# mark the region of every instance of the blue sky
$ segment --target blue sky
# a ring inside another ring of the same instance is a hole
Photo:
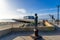
[[[56,18],[57,10],[57,5],[60,5],[60,0],[2,0],[4,1],[0,0],[1,3],[0,4],[1,8],[0,6],[0,11],[2,10],[4,11],[0,12],[1,14],[0,15],[1,20],[2,19],[6,18],[7,19],[11,18],[9,19],[14,18],[22,18],[23,16],[30,15],[34,15],[36,12],[42,19],[43,15],[45,17],[48,17],[48,13],[49,14],[53,14]],[[1,17],[2,15],[3,17]],[[3,15],[4,15],[5,16],[3,16]],[[47,16],[46,16],[46,15],[47,15]]]

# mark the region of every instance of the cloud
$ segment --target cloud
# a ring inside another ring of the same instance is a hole
[[[26,10],[24,9],[17,9],[18,12],[22,13],[26,13]]]
[[[29,15],[29,13],[27,13],[27,10],[22,8],[23,9],[18,9],[16,10],[18,14],[19,18],[23,19],[23,17]]]

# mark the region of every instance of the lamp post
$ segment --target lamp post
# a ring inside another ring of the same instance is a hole
[[[55,21],[54,15],[49,14],[50,18],[51,16],[52,22]]]
[[[34,32],[35,36],[34,40],[42,40],[42,37],[38,35],[38,27],[37,29],[38,23],[38,17],[36,12],[35,17],[35,31],[34,29],[35,34]]]
[[[60,6],[58,4],[57,9],[57,23],[59,26],[59,8]]]

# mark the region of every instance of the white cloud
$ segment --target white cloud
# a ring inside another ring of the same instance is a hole
[[[18,14],[19,18],[23,19],[23,17],[29,15],[26,10],[26,9],[21,8],[23,9],[18,9],[16,10]]]
[[[18,12],[22,13],[26,13],[26,10],[24,9],[17,9]]]

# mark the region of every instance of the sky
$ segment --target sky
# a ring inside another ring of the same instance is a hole
[[[54,15],[55,19],[57,15],[57,5],[60,5],[60,0],[0,0],[0,19],[11,19],[16,18],[17,19],[21,18],[21,20],[24,16],[29,15],[34,15],[36,12],[38,14],[39,18],[49,18],[49,14],[50,14]]]

